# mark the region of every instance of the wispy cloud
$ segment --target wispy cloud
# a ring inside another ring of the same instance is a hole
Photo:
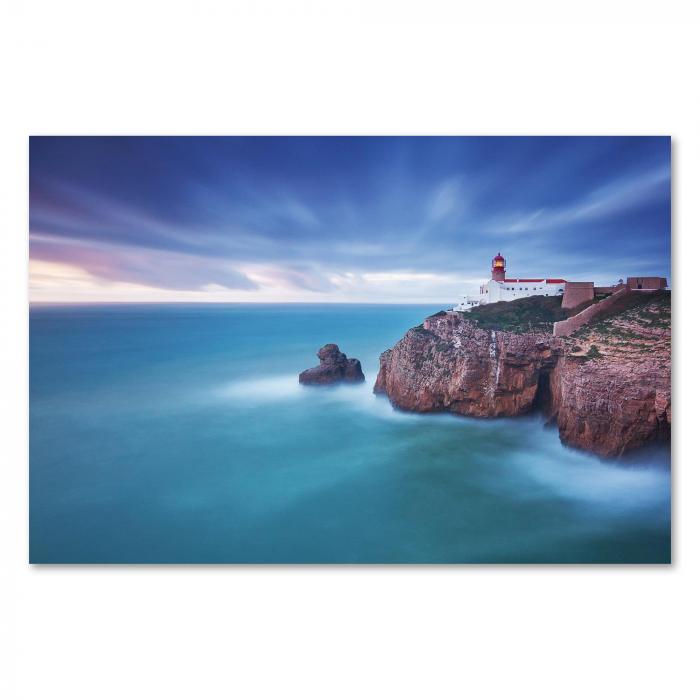
[[[380,138],[66,139],[46,137],[30,139],[30,253],[40,270],[42,294],[60,299],[74,293],[89,298],[91,285],[97,298],[133,298],[286,301],[403,301],[449,299],[461,292],[471,292],[488,273],[490,258],[501,248],[514,274],[578,276],[637,274],[641,269],[669,275],[670,234],[669,141],[662,138],[521,138]]]
[[[466,204],[466,194],[464,191],[462,179],[459,175],[441,182],[434,192],[430,200],[428,210],[428,220],[432,223],[436,223],[441,221],[458,212],[462,212]]]
[[[556,227],[563,227],[571,224],[594,220],[632,210],[640,206],[649,204],[650,198],[668,196],[670,184],[670,169],[665,166],[643,174],[621,179],[599,188],[564,206],[549,208],[539,208],[530,212],[514,214],[493,224],[491,228],[491,232],[520,233],[538,231],[547,231]]]
[[[92,279],[112,282],[119,281],[153,288],[176,290],[197,290],[213,284],[225,289],[255,289],[258,285],[243,273],[239,272],[231,261],[220,260],[175,252],[102,244],[91,244],[73,239],[58,238],[50,235],[32,234],[30,238],[30,252],[32,259],[47,262],[63,263],[87,272]]]

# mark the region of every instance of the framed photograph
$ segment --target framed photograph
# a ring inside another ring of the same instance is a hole
[[[30,559],[31,563],[410,564],[671,563],[671,139],[667,137],[294,137],[35,137],[30,138]]]

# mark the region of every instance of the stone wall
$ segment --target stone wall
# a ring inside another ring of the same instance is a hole
[[[607,286],[597,287],[599,286],[594,287],[594,296],[606,296],[614,293],[623,288],[627,288],[627,285],[622,282],[612,286]]]
[[[594,282],[566,282],[562,303],[562,308],[567,309],[574,308],[587,301],[593,300],[594,296]]]
[[[666,278],[658,277],[627,277],[627,287],[631,290],[651,290],[664,289],[668,286]]]
[[[628,288],[624,287],[619,290],[610,296],[593,305],[589,306],[579,313],[565,320],[554,323],[554,328],[553,332],[555,336],[567,336],[574,332],[586,324],[613,305],[621,295],[629,293]]]

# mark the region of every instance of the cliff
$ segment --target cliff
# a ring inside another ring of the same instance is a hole
[[[567,351],[557,364],[550,377],[551,397],[550,413],[556,418],[562,440],[566,443],[594,451],[604,456],[615,456],[658,440],[669,441],[671,432],[671,291],[636,292],[620,297],[592,322],[562,340]]]
[[[382,354],[374,392],[386,393],[394,405],[403,409],[423,412],[445,410],[472,416],[487,417],[520,415],[531,410],[537,393],[540,372],[545,366],[551,368],[555,355],[548,335],[540,333],[518,334],[482,329],[466,320],[462,314],[442,312],[425,320],[423,324],[408,331],[395,347]]]
[[[583,327],[567,338],[552,336],[553,323],[565,317],[560,308],[561,299],[534,297],[504,304],[500,313],[498,303],[471,313],[440,312],[409,331],[393,348],[382,354],[374,392],[385,393],[396,407],[412,411],[448,411],[474,417],[515,416],[540,409],[558,425],[562,442],[608,457],[618,455],[654,441],[670,439],[671,406],[670,391],[670,292],[633,293],[597,317],[595,324]]]

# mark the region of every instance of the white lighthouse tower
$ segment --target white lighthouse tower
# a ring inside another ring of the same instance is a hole
[[[469,311],[476,306],[503,301],[508,301],[533,296],[563,296],[566,285],[566,280],[559,278],[545,278],[541,279],[529,278],[506,278],[506,260],[499,252],[492,260],[491,279],[481,285],[479,296],[462,295],[453,310],[458,311]]]

